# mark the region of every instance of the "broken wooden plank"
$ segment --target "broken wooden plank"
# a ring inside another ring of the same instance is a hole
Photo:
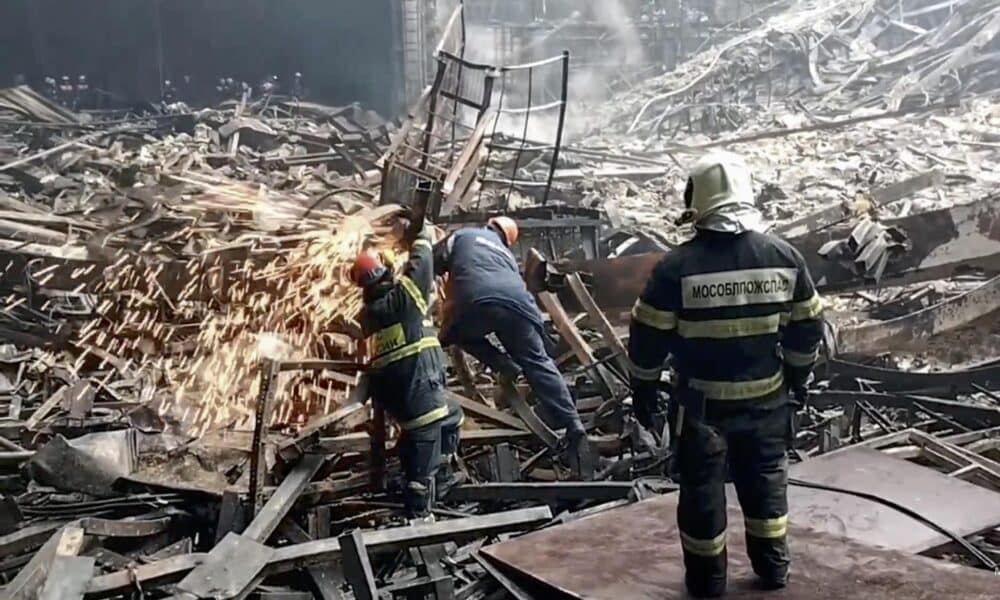
[[[484,421],[493,424],[517,430],[525,430],[525,425],[521,420],[507,412],[498,410],[476,401],[470,399],[446,389],[445,393],[446,399],[452,400],[459,404],[467,415],[471,416],[477,420]]]
[[[605,365],[598,364],[591,347],[584,339],[564,309],[557,296],[550,292],[540,292],[537,297],[549,315],[560,334],[573,350],[575,355],[583,366],[595,368],[598,382],[601,386],[603,393],[608,399],[618,397],[623,390],[621,385],[607,371]]]
[[[593,324],[601,335],[606,345],[615,356],[614,360],[621,370],[622,375],[630,373],[630,363],[627,350],[611,324],[604,313],[597,304],[577,272],[566,275],[566,282]]]

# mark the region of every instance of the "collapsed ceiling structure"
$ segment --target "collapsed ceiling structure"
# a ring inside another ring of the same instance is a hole
[[[802,595],[822,585],[875,598],[992,597],[993,579],[955,563],[995,570],[1000,554],[1000,203],[996,192],[1000,151],[1000,0],[840,0],[746,4],[730,21],[709,1],[672,13],[660,3],[639,3],[643,15],[679,24],[701,23],[707,35],[667,73],[628,81],[613,99],[574,104],[571,54],[483,64],[466,53],[472,41],[461,8],[450,14],[435,52],[436,75],[405,119],[394,123],[355,106],[336,108],[289,98],[239,99],[201,110],[173,106],[159,114],[77,114],[24,87],[0,90],[0,264],[4,266],[0,359],[0,573],[3,597],[347,598],[664,597],[681,582],[672,519],[676,485],[662,475],[668,449],[643,436],[629,415],[627,314],[655,262],[691,233],[674,225],[685,167],[707,149],[724,146],[745,155],[754,170],[760,208],[804,255],[831,306],[827,351],[795,441],[791,519],[806,567],[789,592]],[[509,406],[496,397],[490,375],[456,351],[450,353],[449,394],[467,413],[461,461],[472,482],[454,489],[431,524],[399,524],[392,433],[370,403],[354,318],[361,303],[344,270],[363,244],[386,244],[393,219],[404,212],[427,215],[443,231],[503,212],[517,217],[525,232],[517,253],[559,344],[559,362],[602,459],[589,481],[575,481],[557,453],[557,435],[536,417],[525,389]],[[628,568],[655,554],[663,564],[655,580],[630,581]],[[844,570],[906,574],[843,580]]]

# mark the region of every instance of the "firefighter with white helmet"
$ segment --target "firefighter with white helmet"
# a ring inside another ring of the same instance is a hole
[[[765,588],[776,589],[786,586],[789,564],[787,537],[787,458],[793,410],[790,394],[800,399],[818,354],[822,333],[822,303],[801,254],[789,244],[765,233],[765,221],[755,205],[750,173],[742,158],[723,152],[708,155],[691,168],[684,194],[685,210],[679,222],[694,225],[695,238],[668,253],[655,268],[633,310],[629,344],[634,408],[638,422],[652,429],[658,412],[660,376],[668,356],[675,375],[669,411],[676,469],[680,482],[678,518],[689,592],[696,597],[717,597],[725,593],[727,555],[725,482],[732,477],[744,515],[747,547],[753,568]]]

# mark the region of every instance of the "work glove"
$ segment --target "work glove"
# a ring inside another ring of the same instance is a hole
[[[645,428],[657,435],[662,431],[664,420],[663,406],[658,387],[654,382],[633,382],[633,412],[637,422]]]

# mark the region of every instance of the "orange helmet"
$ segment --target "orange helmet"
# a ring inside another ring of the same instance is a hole
[[[379,257],[368,251],[363,251],[356,258],[350,272],[350,278],[353,283],[359,287],[366,287],[380,280],[386,272],[386,268],[379,258]]]
[[[490,218],[487,225],[498,232],[506,243],[509,248],[515,245],[519,238],[519,229],[517,224],[512,218],[505,216],[498,216]]]

